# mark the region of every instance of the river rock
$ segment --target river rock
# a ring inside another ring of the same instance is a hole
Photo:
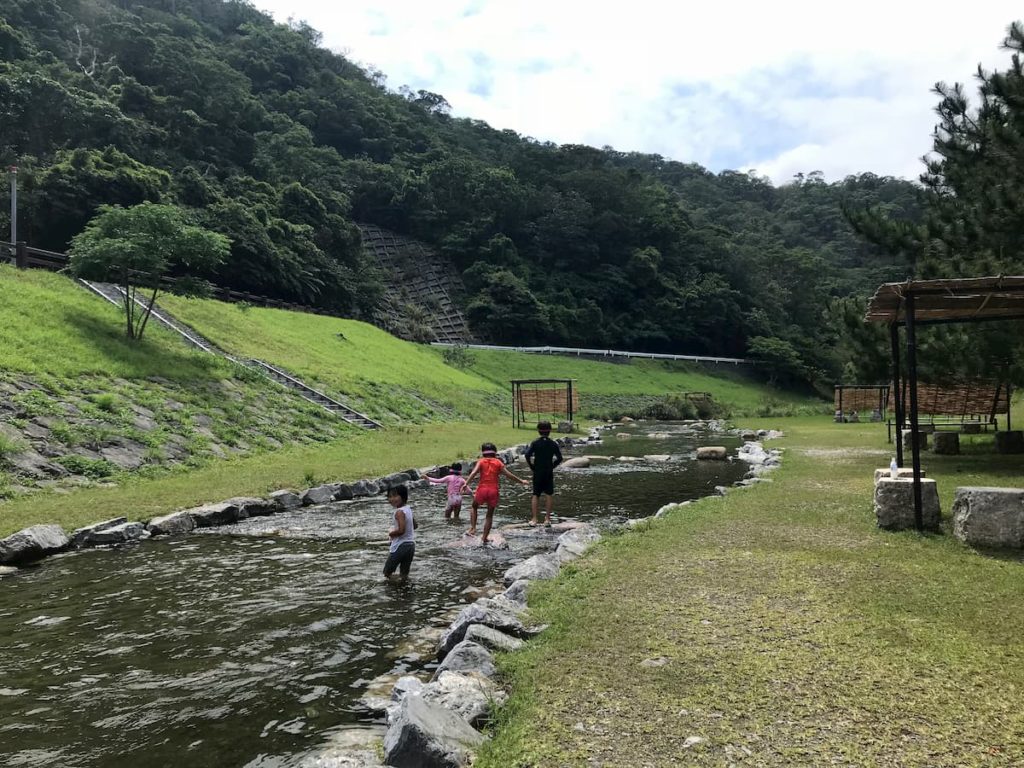
[[[1024,489],[992,487],[958,487],[952,507],[954,537],[973,546],[1024,549]]]
[[[557,540],[556,554],[562,562],[574,559],[582,555],[590,545],[599,540],[601,536],[593,526],[585,525],[562,534]]]
[[[645,455],[643,458],[647,461],[655,463],[666,463],[672,460],[672,456],[668,454],[655,454],[653,455]]]
[[[396,472],[380,478],[377,482],[380,490],[385,491],[408,482],[411,478],[404,472]]]
[[[459,673],[445,670],[433,681],[422,687],[418,695],[428,702],[439,705],[459,715],[471,725],[479,726],[488,720],[494,705],[503,705],[507,699],[507,694],[488,678],[474,673]]]
[[[61,526],[50,524],[43,524],[29,527],[0,540],[0,564],[9,565],[30,562],[66,549],[71,542]]]
[[[127,517],[118,517],[77,529],[70,535],[70,546],[73,548],[80,548],[85,546],[89,546],[89,539],[91,534],[111,528],[115,527],[127,522]]]
[[[141,540],[149,536],[144,525],[139,522],[127,522],[92,533],[87,540],[87,545],[94,546],[121,544]]]
[[[297,508],[302,506],[302,499],[296,494],[289,490],[279,490],[271,493],[270,498],[271,502],[275,504],[280,511],[284,511]]]
[[[334,500],[336,490],[335,486],[331,484],[327,484],[307,489],[301,496],[301,501],[303,506],[322,505],[330,502]]]
[[[416,695],[422,692],[425,685],[422,680],[412,675],[404,675],[396,681],[392,689],[391,698],[393,702],[400,702],[406,695]]]
[[[674,436],[672,433],[664,432],[652,432],[647,435],[648,438],[653,439],[670,439]]]
[[[486,625],[474,624],[468,627],[465,636],[465,641],[474,642],[494,651],[509,652],[517,650],[524,645],[524,641]]]
[[[538,580],[551,579],[558,575],[560,562],[559,558],[554,553],[543,553],[531,557],[507,570],[503,576],[504,582],[510,585],[519,579]]]
[[[0,578],[16,574],[20,570],[16,567],[12,566],[0,566]]]
[[[769,457],[769,454],[764,449],[761,443],[757,442],[747,442],[737,450],[737,456],[741,461],[756,465],[764,464]]]
[[[624,416],[619,419],[620,423],[631,423],[635,421],[632,417],[626,416]]]
[[[492,653],[486,648],[478,643],[465,640],[458,644],[449,652],[436,670],[432,679],[434,682],[444,671],[461,672],[474,672],[486,677],[493,677],[497,672]]]
[[[381,489],[378,483],[372,480],[362,479],[352,485],[353,498],[357,498],[373,496],[379,493]]]
[[[245,517],[253,517],[268,516],[273,514],[278,511],[278,507],[276,503],[268,499],[256,497],[234,497],[225,501],[226,503],[233,504],[237,506],[245,513]]]
[[[518,605],[510,601],[491,598],[482,598],[462,609],[454,620],[438,641],[438,658],[442,659],[457,645],[463,641],[470,626],[480,624],[520,637],[528,636],[529,632],[517,615],[517,610],[522,610]]]
[[[181,510],[170,514],[151,519],[147,525],[147,529],[152,536],[163,535],[177,535],[189,533],[196,528],[196,524],[189,510]]]
[[[524,608],[527,604],[527,591],[529,584],[528,579],[519,579],[506,588],[502,594],[505,599],[514,604]]]
[[[726,459],[728,454],[727,449],[722,446],[703,446],[696,449],[696,458],[699,460],[709,460],[722,461]]]
[[[232,524],[246,518],[246,514],[237,504],[230,502],[222,502],[213,504],[209,504],[187,510],[198,528],[213,527]]]
[[[334,501],[343,501],[352,500],[354,496],[353,490],[351,485],[339,483],[335,485]]]
[[[403,471],[407,477],[409,481],[416,481],[421,479],[421,474],[417,468],[411,468]]]
[[[403,699],[400,709],[384,737],[385,764],[397,768],[461,768],[470,764],[473,751],[483,743],[485,737],[470,726],[462,717],[439,705],[426,701],[420,696],[408,696]]]
[[[558,466],[561,468],[587,468],[591,466],[591,460],[587,457],[574,457],[564,461]]]

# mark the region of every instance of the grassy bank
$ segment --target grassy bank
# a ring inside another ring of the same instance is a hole
[[[680,508],[648,530],[610,538],[555,583],[534,587],[529,601],[535,618],[553,626],[524,652],[505,658],[501,667],[515,693],[478,765],[485,767],[627,765],[903,765],[907,766],[1020,765],[1024,760],[1024,716],[1019,703],[1024,680],[1024,614],[1017,610],[1024,581],[1021,559],[984,556],[959,544],[951,537],[885,533],[875,528],[871,506],[873,468],[887,464],[890,450],[876,425],[833,425],[807,418],[787,424],[786,459],[773,484]],[[956,485],[1019,485],[1024,457],[999,457],[983,450],[978,439],[959,457],[926,456],[926,471],[937,480],[946,513]]]
[[[262,495],[280,488],[301,489],[320,482],[354,480],[478,455],[479,445],[486,440],[507,446],[529,439],[531,433],[504,425],[482,424],[450,424],[421,426],[360,433],[344,441],[312,446],[294,446],[270,453],[219,461],[198,469],[186,469],[153,479],[134,478],[117,487],[81,489],[70,495],[44,494],[25,497],[0,504],[0,537],[35,523],[57,523],[71,529],[117,515],[142,520],[173,510],[240,495]]]

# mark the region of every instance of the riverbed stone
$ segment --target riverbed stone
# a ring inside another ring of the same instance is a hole
[[[1024,488],[984,487],[969,487],[956,488],[952,511],[954,537],[972,546],[1019,549],[1024,548]]]
[[[470,763],[474,749],[484,743],[485,737],[473,728],[459,715],[439,705],[426,701],[420,696],[406,696],[394,720],[384,736],[385,765],[397,768],[462,768]]]
[[[507,652],[516,651],[524,645],[524,641],[486,625],[478,624],[473,624],[466,630],[465,640],[479,644],[494,651]]]
[[[520,579],[537,580],[551,579],[558,575],[560,563],[559,557],[552,552],[535,555],[505,571],[503,578],[504,582],[509,585]]]
[[[407,473],[403,472],[396,472],[380,478],[377,482],[380,490],[385,491],[398,486],[408,483],[411,479]]]
[[[556,554],[563,563],[583,555],[590,546],[601,538],[600,534],[594,526],[585,525],[560,535],[557,540]]]
[[[432,681],[436,680],[444,671],[461,672],[474,672],[486,677],[493,677],[497,672],[492,653],[485,647],[478,643],[464,640],[459,643],[448,653],[435,671]]]
[[[525,579],[518,579],[506,588],[502,595],[505,599],[514,604],[525,608],[527,604],[527,591],[529,584],[529,580]]]
[[[44,524],[29,527],[0,540],[0,564],[9,565],[30,562],[64,550],[69,546],[70,540],[60,525]]]
[[[272,492],[269,496],[270,500],[277,506],[280,511],[285,511],[298,508],[302,506],[302,500],[297,494],[290,490],[283,489]]]
[[[703,446],[696,449],[696,458],[699,460],[710,460],[721,461],[726,460],[728,454],[727,449],[723,446]]]
[[[914,509],[913,480],[904,478],[881,478],[875,487],[874,509],[878,527],[888,530],[908,530],[915,528]],[[940,523],[940,511],[938,494],[935,479],[922,478],[922,518],[924,530],[938,531]]]
[[[118,517],[77,529],[70,535],[70,546],[73,548],[79,548],[91,545],[89,541],[91,534],[121,525],[127,522],[127,517]]]
[[[565,460],[559,466],[559,468],[587,468],[591,466],[591,461],[588,457],[582,456],[584,457],[576,457]]]
[[[347,484],[340,483],[335,485],[334,500],[339,501],[343,501],[352,500],[354,497],[352,486]]]
[[[404,675],[397,680],[392,688],[391,699],[394,702],[400,702],[406,695],[416,695],[422,692],[425,684],[422,680],[412,675]]]
[[[362,479],[352,485],[352,489],[354,498],[359,498],[373,496],[380,492],[380,487],[374,480]]]
[[[234,497],[225,501],[228,503],[235,504],[244,512],[246,517],[253,517],[268,516],[274,514],[278,509],[277,504],[270,500],[264,498],[254,497]]]
[[[403,472],[407,477],[409,481],[416,481],[421,479],[421,474],[419,470],[415,468],[410,468],[403,471]]]
[[[231,502],[222,502],[209,504],[187,510],[193,519],[197,528],[212,527],[232,524],[246,518],[245,512],[238,505]]]
[[[196,529],[196,524],[189,510],[182,510],[151,519],[147,525],[147,529],[152,536],[163,535],[179,535],[188,533]]]
[[[445,670],[439,674],[437,679],[425,685],[417,694],[427,701],[441,706],[459,715],[471,725],[476,726],[482,725],[489,719],[494,705],[500,706],[507,701],[507,694],[490,679],[475,673],[460,673]]]
[[[87,545],[94,546],[121,544],[141,540],[149,536],[144,525],[140,522],[126,522],[92,533],[87,540]]]
[[[307,489],[302,493],[301,498],[303,506],[320,505],[326,504],[334,500],[336,489],[332,484],[326,484]]]
[[[20,570],[14,566],[10,566],[2,565],[0,568],[0,578],[16,574]]]
[[[438,658],[443,659],[457,645],[463,641],[470,626],[480,624],[520,637],[529,636],[529,631],[517,615],[517,609],[522,610],[516,604],[509,601],[492,598],[482,598],[462,609],[438,641]]]

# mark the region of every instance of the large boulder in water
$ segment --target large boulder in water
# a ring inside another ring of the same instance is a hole
[[[151,535],[179,535],[188,533],[196,529],[196,524],[189,510],[182,510],[152,519],[147,523],[147,529]]]
[[[600,534],[593,526],[585,525],[559,535],[556,554],[562,562],[574,559],[582,555],[590,546],[601,538]]]
[[[474,673],[463,674],[446,670],[440,673],[435,680],[425,685],[417,692],[411,695],[419,695],[428,702],[439,705],[459,715],[471,725],[480,725],[488,719],[494,705],[503,705],[507,699],[507,694],[490,679]]]
[[[351,488],[354,498],[373,496],[380,492],[380,488],[376,481],[362,479],[353,484]]]
[[[726,459],[728,454],[727,449],[722,446],[703,446],[696,449],[696,458],[699,460],[709,460],[722,461]]]
[[[278,511],[278,505],[273,501],[268,499],[256,497],[234,497],[225,501],[236,506],[245,513],[245,517],[269,516]]]
[[[503,576],[504,582],[509,585],[520,579],[535,580],[542,580],[554,578],[559,573],[560,559],[553,553],[545,553],[536,555],[514,566],[506,571]]]
[[[442,659],[458,644],[464,640],[469,627],[475,624],[481,624],[520,637],[529,636],[529,631],[517,616],[517,606],[511,602],[489,598],[482,598],[462,609],[438,642],[438,657]]]
[[[432,681],[437,680],[444,671],[461,672],[473,672],[489,678],[494,676],[497,672],[492,653],[485,647],[477,643],[464,640],[453,648],[445,657],[435,672]]]
[[[28,562],[62,551],[69,546],[70,540],[62,528],[57,525],[34,525],[0,540],[0,564],[12,564]]]
[[[385,765],[401,768],[459,768],[469,765],[473,750],[481,745],[486,738],[475,730],[459,715],[439,705],[426,701],[422,696],[412,695],[404,698],[400,708],[384,738]]]

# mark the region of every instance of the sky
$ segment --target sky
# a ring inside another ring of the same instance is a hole
[[[452,106],[452,115],[472,118],[540,140],[660,154],[674,160],[699,163],[714,171],[751,169],[781,185],[800,172],[822,171],[829,181],[866,171],[916,180],[930,146],[937,98],[931,90],[937,81],[971,82],[978,65],[1003,68],[1010,58],[1000,47],[1008,23],[1024,16],[1021,5],[1002,0],[908,2],[904,0],[846,2],[791,0],[634,0],[615,2],[559,0],[253,0],[279,21],[304,20],[323,34],[323,45],[384,73],[391,90],[403,85],[442,94]]]

